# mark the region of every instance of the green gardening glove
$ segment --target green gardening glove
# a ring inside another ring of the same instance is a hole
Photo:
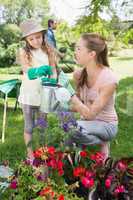
[[[42,76],[47,76],[48,75],[49,76],[53,74],[52,69],[52,67],[48,65],[45,65],[41,66],[37,68],[31,68],[29,69],[27,74],[29,79],[32,80]]]
[[[57,83],[57,79],[53,78],[44,77],[40,80],[42,80],[42,85],[46,85],[47,84],[52,85],[56,85]]]
[[[75,91],[71,85],[69,79],[66,74],[62,71],[61,71],[58,78],[58,84],[64,87],[69,91],[71,96],[73,96],[75,93]]]

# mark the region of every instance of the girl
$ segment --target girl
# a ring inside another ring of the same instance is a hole
[[[107,46],[103,38],[97,34],[89,33],[91,34],[87,33],[82,35],[79,41],[77,42],[75,50],[75,58],[78,64],[82,66],[82,69],[77,69],[74,73],[74,79],[76,83],[77,87],[77,96],[73,95],[71,99],[72,105],[72,109],[80,113],[82,119],[78,123],[79,126],[82,126],[83,130],[79,133],[75,133],[72,137],[67,143],[70,144],[75,143],[83,145],[98,144],[102,144],[102,148],[101,150],[105,157],[105,160],[109,155],[109,150],[108,141],[110,141],[116,136],[118,124],[118,120],[114,105],[115,101],[115,93],[117,85],[117,80],[113,72],[109,67],[107,56]]]
[[[22,82],[20,90],[19,101],[21,105],[23,113],[24,119],[24,137],[25,143],[27,147],[27,158],[32,160],[33,158],[32,147],[31,145],[35,114],[39,113],[42,117],[46,117],[44,113],[40,113],[39,112],[40,101],[41,95],[42,86],[39,77],[48,75],[52,78],[57,78],[55,59],[55,55],[52,49],[49,48],[45,41],[44,36],[44,29],[38,22],[33,19],[30,19],[25,21],[20,24],[20,28],[23,34],[22,38],[25,42],[26,44],[24,48],[19,50],[19,61],[22,66],[23,75],[22,80]],[[51,65],[52,67],[48,66]]]

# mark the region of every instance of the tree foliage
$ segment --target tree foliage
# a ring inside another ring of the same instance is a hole
[[[3,47],[6,48],[7,48],[9,44],[10,46],[11,44],[19,42],[20,36],[20,30],[18,26],[14,24],[4,24],[0,25],[0,42]]]
[[[86,14],[92,17],[93,19],[94,20],[98,18],[99,17],[99,13],[103,11],[104,9],[104,8],[108,7],[109,9],[111,2],[111,0],[90,0],[89,2],[88,0],[85,6]]]
[[[79,19],[74,29],[76,31],[74,32],[79,32],[80,34],[82,33],[89,32],[93,32],[98,33],[105,37],[108,37],[110,33],[109,32],[108,28],[107,23],[106,21],[101,19],[102,18],[97,18],[94,23],[93,20],[91,16],[84,16],[80,19]]]
[[[0,1],[1,5],[2,6],[4,7],[3,16],[4,16],[4,20],[8,23],[13,23],[19,25],[21,21],[25,20],[24,19],[32,17],[37,18],[43,18],[43,16],[47,15],[49,10],[48,1],[49,0],[38,0],[40,1],[34,0],[3,0],[5,1]]]

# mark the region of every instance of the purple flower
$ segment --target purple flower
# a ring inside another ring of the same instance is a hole
[[[37,175],[37,180],[42,181],[46,180],[46,176],[44,175],[39,175],[38,177]]]
[[[27,165],[31,165],[31,160],[30,159],[26,159],[25,161],[24,159],[24,164]]]
[[[79,128],[79,132],[82,132],[83,128],[81,125]]]
[[[67,132],[71,129],[70,128],[68,123],[64,123],[62,126],[63,130],[66,132]]]
[[[36,124],[35,122],[35,127],[38,126],[41,128],[47,128],[47,122],[48,121],[44,120],[44,118],[38,118]]]
[[[40,166],[42,162],[40,162],[42,161],[38,159],[34,159],[33,162],[33,166],[38,167]]]
[[[78,127],[76,126],[78,125],[76,119],[72,118],[70,121],[70,122],[74,127]]]
[[[77,127],[77,123],[76,120],[71,112],[59,112],[58,114],[61,125],[61,126],[65,132],[67,132],[71,129],[69,128],[72,128],[72,126],[75,127]]]

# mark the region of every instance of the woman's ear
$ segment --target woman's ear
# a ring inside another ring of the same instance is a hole
[[[89,54],[91,58],[95,58],[96,56],[96,52],[95,51],[91,51],[90,53],[89,51]]]

